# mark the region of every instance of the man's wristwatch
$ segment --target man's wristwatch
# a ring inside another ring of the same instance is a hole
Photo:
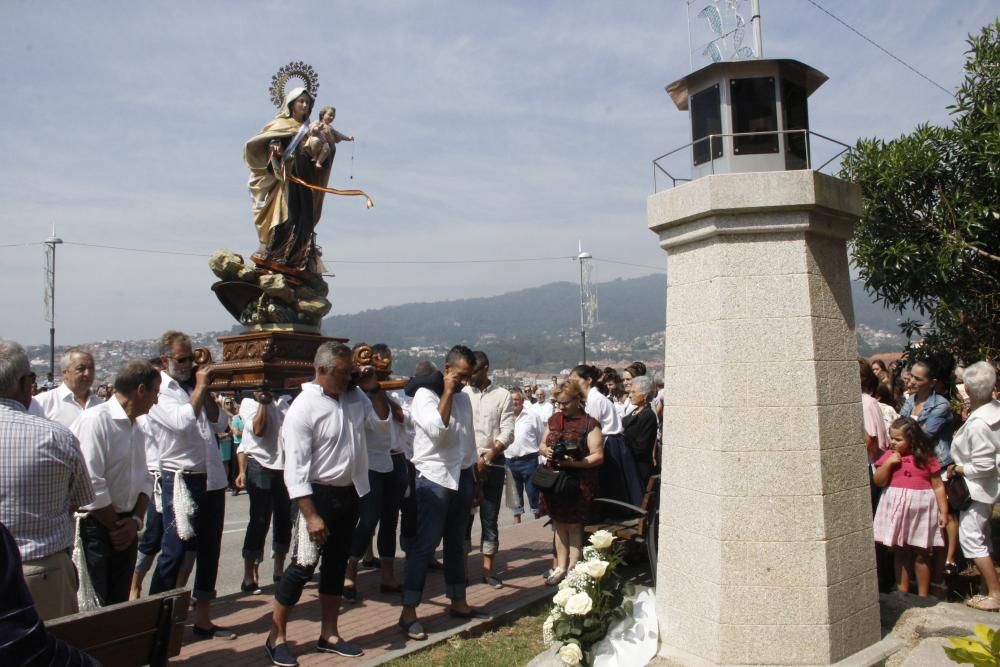
[[[142,530],[144,525],[143,519],[138,516],[134,515],[130,515],[129,518],[135,522],[137,527],[137,532]]]

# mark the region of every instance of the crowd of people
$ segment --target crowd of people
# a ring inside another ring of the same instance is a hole
[[[993,546],[990,525],[993,506],[1000,497],[1000,410],[996,368],[984,360],[959,369],[948,354],[934,354],[908,365],[903,358],[888,365],[882,360],[859,360],[865,435],[870,468],[879,586],[884,591],[896,589],[926,597],[934,592],[947,598],[962,567],[960,558],[974,564],[980,575],[986,595],[973,595],[965,603],[979,610],[1000,611],[1000,587],[992,557]]]
[[[466,600],[470,581],[502,589],[500,514],[504,498],[515,519],[549,517],[553,531],[552,565],[543,582],[555,587],[582,557],[584,526],[602,512],[600,497],[639,506],[659,471],[664,400],[641,362],[622,370],[581,365],[546,386],[502,388],[491,381],[488,355],[458,344],[449,351],[440,370],[423,360],[406,382],[390,382],[389,372],[358,365],[351,347],[325,342],[315,354],[314,377],[291,394],[257,390],[237,394],[211,391],[211,367],[196,367],[189,336],[170,330],[160,338],[157,358],[123,363],[106,399],[96,395],[94,358],[84,349],[71,349],[61,357],[62,383],[40,392],[23,347],[0,340],[0,546],[18,551],[0,577],[23,595],[12,597],[6,618],[29,624],[3,646],[53,646],[40,621],[140,597],[148,574],[150,594],[187,586],[192,573],[193,633],[204,638],[235,638],[235,632],[212,622],[227,495],[246,491],[250,505],[243,542],[243,593],[260,594],[265,545],[271,529],[272,624],[264,647],[272,664],[291,667],[298,664],[286,641],[287,623],[317,567],[322,625],[316,651],[360,657],[364,648],[341,635],[338,625],[341,604],[360,600],[358,566],[365,561],[379,568],[379,593],[399,596],[399,630],[411,641],[428,637],[417,612],[430,570],[442,571],[450,615],[463,619],[485,617]],[[943,596],[963,557],[980,571],[985,593],[967,601],[977,609],[1000,610],[1000,586],[993,565],[989,522],[999,494],[1000,408],[994,367],[983,361],[958,370],[945,354],[909,363],[858,360],[880,586],[929,596],[937,586]],[[476,514],[480,521],[482,566],[474,578],[468,563]],[[374,345],[379,357],[392,359],[388,346]],[[0,621],[4,641],[12,634]]]
[[[584,525],[595,516],[597,495],[638,505],[660,459],[655,388],[641,363],[628,366],[623,383],[614,370],[580,365],[566,378],[553,376],[552,387],[503,388],[491,382],[488,355],[459,345],[448,351],[442,370],[421,361],[403,387],[393,388],[386,371],[357,365],[352,348],[325,342],[316,352],[313,377],[292,395],[259,390],[236,394],[211,391],[211,368],[195,366],[190,337],[170,330],[160,338],[157,358],[130,361],[118,368],[109,396],[96,395],[94,357],[84,349],[71,349],[61,357],[62,382],[40,392],[22,346],[0,340],[0,534],[18,547],[17,579],[23,579],[22,619],[35,618],[34,632],[13,633],[17,650],[52,640],[36,632],[44,620],[187,586],[192,576],[193,632],[198,638],[234,638],[234,631],[215,624],[212,617],[228,493],[247,492],[250,506],[242,548],[244,594],[260,593],[265,544],[272,528],[270,574],[275,585],[271,629],[264,647],[273,665],[298,664],[285,639],[290,615],[317,567],[322,624],[316,651],[360,657],[364,648],[342,636],[337,625],[341,604],[360,600],[358,564],[375,561],[380,571],[379,593],[400,596],[399,631],[413,641],[427,638],[417,613],[429,571],[441,570],[452,616],[464,619],[486,617],[465,598],[470,581],[502,589],[500,512],[505,498],[514,518],[549,516],[553,525],[553,565],[544,582],[556,586],[580,559]],[[476,514],[480,520],[482,567],[474,578],[468,563]],[[375,345],[377,354],[391,359],[387,346]],[[562,478],[556,487],[539,481]],[[3,576],[15,576],[9,561]],[[406,556],[397,569],[397,550]]]

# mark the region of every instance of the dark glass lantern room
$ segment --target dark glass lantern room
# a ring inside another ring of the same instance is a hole
[[[715,62],[665,87],[679,110],[688,110],[691,122],[692,157],[692,179],[711,174],[802,169],[810,167],[809,121],[807,98],[829,78],[817,70],[796,60],[753,60]]]

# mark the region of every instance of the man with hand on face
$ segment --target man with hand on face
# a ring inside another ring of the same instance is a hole
[[[85,564],[95,593],[101,606],[127,601],[129,596],[130,582],[137,555],[138,536],[152,491],[152,477],[147,468],[145,452],[145,435],[138,423],[157,401],[161,380],[159,372],[147,361],[137,360],[125,364],[117,373],[113,395],[104,403],[82,413],[70,429],[78,438],[95,493],[95,501],[80,509],[89,513],[79,524]]]
[[[366,427],[383,424],[388,428],[389,412],[387,401],[377,399],[374,405],[364,391],[378,387],[373,367],[355,369],[351,349],[344,345],[327,342],[319,346],[314,359],[315,379],[302,385],[302,391],[289,408],[280,433],[285,458],[284,478],[290,497],[297,502],[300,511],[297,548],[291,564],[285,571],[276,589],[271,630],[265,642],[265,650],[272,663],[281,667],[293,667],[298,664],[286,642],[286,628],[289,614],[320,562],[319,594],[321,610],[321,634],[316,644],[317,651],[351,657],[364,655],[361,647],[342,638],[337,627],[351,538],[359,517],[359,497],[369,493]],[[352,386],[357,370],[360,378],[358,386]]]
[[[51,390],[37,395],[32,400],[29,409],[30,413],[59,423],[69,428],[84,410],[103,404],[103,400],[91,391],[95,378],[95,366],[93,356],[83,348],[72,348],[64,353],[61,358],[61,367],[63,375],[63,383]]]
[[[194,375],[194,387],[190,391],[186,386],[191,379],[194,360],[190,337],[178,331],[168,331],[160,337],[160,351],[163,368],[158,402],[149,412],[147,423],[154,441],[158,444],[164,529],[160,554],[151,580],[150,593],[155,594],[175,588],[188,550],[196,551],[196,570],[192,597],[195,601],[193,632],[197,637],[235,639],[235,633],[211,623],[210,602],[214,598],[225,513],[225,493],[228,482],[214,434],[227,428],[228,416],[219,407],[208,388],[211,381],[209,368],[199,368]]]
[[[283,572],[291,538],[291,504],[284,479],[284,458],[279,442],[279,433],[288,409],[287,396],[276,399],[270,391],[254,391],[253,397],[243,398],[238,412],[244,423],[243,436],[237,453],[239,468],[236,484],[237,488],[246,488],[249,496],[249,518],[242,551],[245,565],[244,577],[241,588],[244,593],[260,593],[258,569],[272,515],[274,516],[274,532],[272,541],[273,581],[278,582]]]
[[[450,615],[460,618],[485,618],[484,614],[470,607],[466,601],[465,550],[465,532],[475,492],[476,439],[470,397],[462,391],[471,376],[476,360],[471,350],[458,344],[446,355],[444,373],[437,372],[412,378],[405,391],[412,396],[411,415],[415,430],[412,461],[417,473],[415,488],[417,511],[417,535],[407,554],[403,595],[403,609],[398,624],[409,639],[422,640],[428,638],[417,617],[416,609],[421,600],[427,569],[437,545],[443,538],[446,596],[451,600]]]
[[[514,415],[511,394],[506,389],[492,384],[489,378],[489,361],[485,352],[478,351],[474,353],[476,363],[469,383],[462,391],[469,396],[472,408],[477,452],[476,473],[482,492],[482,497],[479,512],[482,533],[481,548],[483,555],[482,582],[496,589],[503,587],[502,581],[494,575],[494,559],[499,547],[498,521],[506,475],[506,462],[504,452],[514,439]],[[474,516],[470,516],[467,523],[466,540],[470,543]]]

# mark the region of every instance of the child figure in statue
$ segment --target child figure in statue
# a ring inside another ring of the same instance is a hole
[[[343,141],[354,141],[354,137],[342,134],[332,127],[336,112],[335,108],[331,106],[325,106],[320,109],[320,120],[311,124],[309,131],[309,137],[305,144],[306,153],[314,160],[314,165],[318,168],[322,167],[328,159],[332,160],[336,150],[336,143]]]

